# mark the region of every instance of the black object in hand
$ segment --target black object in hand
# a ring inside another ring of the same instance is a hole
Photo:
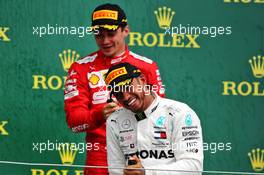
[[[107,100],[107,103],[109,103],[113,102],[113,99],[111,98]]]
[[[130,160],[129,158],[128,163],[128,165],[135,165],[137,163],[136,160]]]

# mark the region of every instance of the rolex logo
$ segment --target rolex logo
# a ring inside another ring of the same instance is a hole
[[[252,169],[257,172],[259,172],[263,170],[264,166],[264,149],[262,149],[262,150],[258,148],[259,149],[254,150],[256,149],[252,149],[251,152],[248,153],[249,158],[251,163]]]
[[[222,95],[234,95],[234,96],[238,95],[247,96],[251,95],[254,96],[258,96],[263,97],[264,95],[263,82],[259,81],[250,82],[244,80],[239,82],[231,81],[222,81],[223,85],[223,90]],[[255,56],[251,59],[248,61],[251,66],[251,67],[254,77],[259,78],[260,78],[264,77],[264,55],[263,57],[259,55],[260,56]]]
[[[5,127],[7,123],[8,125],[8,121],[1,121],[0,124],[0,135],[9,135],[9,134],[6,129]]]
[[[74,161],[76,154],[78,150],[74,147],[75,146],[67,143],[62,145],[61,146],[59,152],[62,163],[63,164],[67,164],[72,165]]]
[[[260,78],[264,77],[264,56],[261,57],[259,54],[257,57],[255,56],[251,59],[249,60],[249,64],[250,63],[253,74],[256,78]]]
[[[32,168],[31,171],[31,175],[84,175],[84,174],[83,170],[78,170],[70,168],[66,169],[65,170],[65,166],[62,167],[64,168],[56,168],[50,169],[44,168],[46,169],[36,168]],[[78,150],[76,146],[76,144],[72,143],[73,144],[65,143],[59,143],[59,152],[62,164],[67,165],[72,165],[75,159],[76,154]]]
[[[65,71],[68,72],[69,69],[72,64],[73,63],[79,59],[80,55],[75,52],[77,51],[73,51],[69,49],[67,50],[65,50],[61,53],[59,55],[61,62]]]
[[[156,16],[156,18],[158,22],[160,28],[165,29],[169,27],[170,27],[172,20],[173,17],[175,13],[175,11],[171,11],[171,8],[163,7],[162,9],[161,7],[157,9],[159,10],[157,11],[158,10],[154,11],[154,13]]]
[[[11,28],[5,27],[0,27],[0,41],[6,41],[4,42],[10,41],[10,39],[7,34],[7,31]]]

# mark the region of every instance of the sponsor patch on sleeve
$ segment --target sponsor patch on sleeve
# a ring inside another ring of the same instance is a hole
[[[79,91],[77,89],[76,91],[72,91],[67,93],[64,95],[64,99],[66,100],[79,95]]]

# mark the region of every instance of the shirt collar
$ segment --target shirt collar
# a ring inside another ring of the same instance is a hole
[[[115,64],[120,62],[129,56],[129,52],[128,47],[126,44],[125,49],[123,52],[116,56],[112,57],[108,57],[104,56],[101,50],[99,50],[99,57],[101,57],[105,59],[105,61],[109,63],[110,61],[110,64]]]
[[[143,112],[135,114],[135,116],[137,120],[138,121],[142,120],[146,118],[157,109],[158,106],[160,101],[160,97],[154,92],[152,92],[154,96],[154,99],[150,106]]]
[[[157,93],[152,91],[153,95],[154,95],[154,99],[150,106],[143,112],[147,115],[145,116],[148,116],[156,110],[158,106],[160,101],[160,97],[156,94]]]

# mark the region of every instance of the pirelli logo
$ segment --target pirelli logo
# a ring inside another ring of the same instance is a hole
[[[93,13],[93,20],[102,19],[110,19],[117,20],[118,18],[118,13],[117,11],[107,10],[100,10]]]
[[[127,72],[125,68],[126,67],[123,67],[119,68],[110,72],[106,78],[106,84],[108,85],[115,79],[120,76],[127,74]]]

